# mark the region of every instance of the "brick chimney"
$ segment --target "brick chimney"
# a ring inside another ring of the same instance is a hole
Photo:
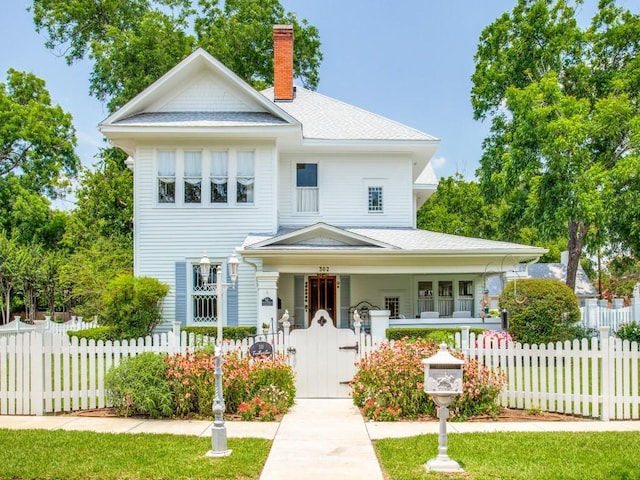
[[[274,52],[274,101],[292,101],[294,97],[293,76],[293,25],[273,25]]]

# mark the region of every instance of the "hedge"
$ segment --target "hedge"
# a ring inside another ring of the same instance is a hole
[[[241,340],[257,333],[257,326],[226,326],[222,328],[223,339],[232,340]],[[217,337],[217,326],[184,326],[180,329],[188,334],[193,333],[197,335],[201,335],[209,337]]]
[[[400,340],[404,338],[417,339],[429,339],[439,341],[437,342],[444,341],[448,343],[452,342],[456,333],[461,332],[461,328],[439,328],[418,327],[414,328],[390,328],[386,329],[386,338],[390,340]],[[469,332],[478,335],[487,330],[480,328],[471,328]]]

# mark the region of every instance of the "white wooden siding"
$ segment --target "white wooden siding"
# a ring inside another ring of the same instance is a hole
[[[288,155],[282,155],[279,164],[279,174],[280,188],[278,196],[280,217],[280,224],[290,226],[303,226],[322,221],[330,224],[350,226],[411,227],[414,223],[415,212],[412,193],[411,176],[411,159],[407,156],[354,155],[338,154],[334,156],[309,154],[301,155]],[[295,163],[318,163],[319,210],[317,214],[300,214],[296,212],[295,181]],[[383,213],[368,213],[368,186],[373,184],[383,186]]]
[[[175,318],[175,262],[197,263],[205,251],[213,261],[225,261],[250,232],[275,232],[277,225],[274,212],[276,180],[272,145],[255,145],[239,144],[227,146],[231,148],[246,149],[250,147],[255,149],[255,201],[253,205],[210,206],[206,205],[157,205],[155,150],[150,147],[139,149],[136,154],[135,173],[136,200],[135,229],[135,274],[155,277],[172,287],[164,303],[163,312],[164,326]],[[255,325],[256,301],[254,269],[248,266],[241,269],[241,278],[239,282],[239,321],[243,324]],[[174,148],[193,148],[193,145],[178,145]],[[203,172],[203,181],[207,181],[208,172]]]
[[[255,102],[243,97],[223,82],[220,76],[208,71],[197,76],[169,100],[165,104],[152,107],[149,111],[172,112],[194,112],[198,111],[227,112],[250,112],[265,111]]]

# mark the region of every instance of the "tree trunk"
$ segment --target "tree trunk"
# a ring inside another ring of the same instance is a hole
[[[569,232],[567,268],[566,283],[571,289],[575,291],[576,279],[577,271],[579,264],[585,236],[588,228],[583,222],[570,221],[568,225]]]

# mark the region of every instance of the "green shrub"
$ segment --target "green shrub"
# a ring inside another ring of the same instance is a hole
[[[254,414],[261,420],[271,419],[275,415],[285,413],[292,404],[295,396],[294,374],[285,357],[278,354],[266,359],[252,358],[248,355],[242,356],[239,352],[235,351],[223,355],[223,387],[226,410],[228,414],[239,414],[246,419]],[[192,415],[208,417],[212,415],[212,407],[215,391],[214,377],[215,359],[213,352],[205,349],[183,355],[178,354],[168,358],[169,369],[167,373],[170,385],[174,392],[177,415],[183,417]]]
[[[615,334],[619,338],[623,340],[627,340],[631,342],[636,342],[640,343],[640,324],[635,321],[629,322],[631,323],[621,325],[617,330]]]
[[[74,337],[78,337],[79,340],[83,338],[87,339],[87,341],[92,339],[96,341],[96,342],[100,340],[105,341],[113,341],[118,340],[121,338],[116,328],[112,326],[99,326],[88,329],[76,331],[68,331],[67,334],[69,338]]]
[[[567,285],[557,280],[543,279],[525,279],[514,281],[510,281],[502,292],[500,306],[507,309],[509,313],[509,324],[508,331],[516,342],[535,344],[569,340],[575,339],[579,332],[580,312],[576,295]]]
[[[161,318],[161,302],[168,292],[170,288],[155,278],[145,277],[135,277],[129,274],[123,274],[108,283],[103,296],[104,310],[102,324],[110,326],[114,326],[120,334],[128,338],[143,337],[151,334]]]
[[[430,339],[440,343],[444,342],[450,345],[454,344],[455,334],[462,331],[460,328],[440,328],[417,327],[413,328],[388,328],[385,333],[388,340],[401,340],[406,338],[415,339]],[[473,328],[469,332],[478,335],[485,331],[485,329]]]
[[[223,338],[230,340],[241,340],[250,336],[255,335],[257,331],[257,327],[253,326],[223,326]],[[184,326],[180,329],[188,334],[193,333],[197,335],[201,335],[215,338],[217,335],[217,326]]]
[[[108,401],[115,409],[118,415],[129,416],[143,414],[148,415],[153,418],[167,417],[171,416],[174,410],[174,397],[166,376],[168,370],[168,366],[164,355],[147,352],[136,356],[123,359],[121,363],[108,371],[105,380],[105,385]]]
[[[382,343],[380,347],[358,363],[358,370],[351,383],[353,400],[367,418],[386,421],[402,418],[415,418],[420,415],[426,414],[434,416],[436,411],[434,401],[423,391],[424,371],[422,360],[435,354],[439,349],[437,343],[430,340],[418,339],[396,341],[392,347],[390,343]],[[464,365],[463,380],[463,393],[451,406],[452,417],[462,419],[477,415],[497,415],[499,408],[496,400],[505,382],[504,376],[500,373],[495,373],[484,367],[479,366],[475,360],[467,360]],[[455,356],[462,358],[461,354],[453,352]]]

